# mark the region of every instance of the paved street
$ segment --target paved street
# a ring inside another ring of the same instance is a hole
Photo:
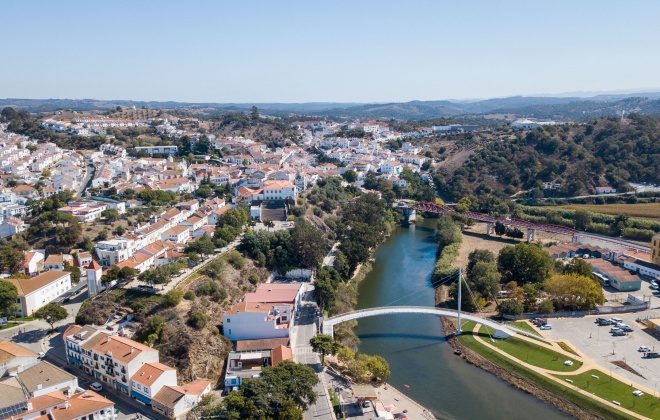
[[[327,394],[328,384],[326,376],[320,362],[319,354],[313,352],[309,344],[309,340],[316,334],[317,326],[317,307],[313,297],[313,285],[309,284],[305,284],[306,291],[303,297],[303,303],[294,327],[292,342],[294,346],[294,362],[307,364],[315,370],[319,376],[320,382],[313,388],[318,396],[316,404],[312,405],[304,414],[305,420],[320,419],[334,419],[332,407]]]

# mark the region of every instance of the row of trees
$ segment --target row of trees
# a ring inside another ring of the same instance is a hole
[[[557,310],[587,310],[605,302],[601,285],[592,278],[591,266],[582,259],[573,259],[567,264],[555,263],[547,252],[535,244],[520,243],[514,246],[507,246],[502,249],[497,257],[490,251],[477,249],[469,254],[465,280],[473,292],[474,301],[466,289],[462,294],[464,307],[471,311],[484,307],[488,301],[493,300],[500,290],[506,291],[507,299],[499,303],[500,312],[507,314],[518,314],[535,310],[541,313],[551,313]],[[457,283],[450,290],[450,296],[456,299],[458,294]],[[539,302],[542,297],[546,298]]]

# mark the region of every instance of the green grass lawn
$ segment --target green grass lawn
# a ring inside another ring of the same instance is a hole
[[[560,378],[572,380],[574,385],[595,395],[609,401],[617,401],[625,408],[650,418],[656,419],[660,419],[660,399],[646,393],[640,397],[636,397],[632,393],[636,388],[632,387],[628,384],[612,378],[606,373],[596,370],[591,370],[578,375],[569,376],[555,375]],[[591,376],[593,375],[598,376],[598,379]]]
[[[575,404],[584,409],[608,419],[634,419],[634,417],[629,416],[611,407],[607,406],[595,400],[580,394],[573,389],[558,383],[538,373],[526,368],[518,363],[482,345],[471,333],[475,325],[475,322],[465,322],[462,328],[465,332],[458,338],[461,345],[472,350],[491,362],[513,374],[518,376],[538,386]]]
[[[514,321],[510,322],[506,323],[509,324],[513,326],[526,331],[533,335],[540,337],[542,336],[539,333],[535,328],[524,321]]]
[[[532,365],[542,368],[560,372],[573,372],[583,365],[582,363],[572,358],[563,355],[554,351],[515,337],[511,337],[505,340],[497,339],[491,343],[487,332],[489,330],[486,326],[481,326],[479,333],[480,338],[516,358]],[[571,360],[574,364],[570,366],[564,365],[565,360]],[[490,334],[494,334],[494,330],[490,329]]]

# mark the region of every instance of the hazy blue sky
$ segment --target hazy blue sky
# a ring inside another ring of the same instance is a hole
[[[352,102],[426,100],[454,98],[480,98],[527,94],[660,88],[660,25],[660,1],[554,0],[484,1],[358,1],[193,1],[35,1],[6,0],[2,2],[0,97],[41,98],[79,98],[229,102],[312,102],[335,101]]]

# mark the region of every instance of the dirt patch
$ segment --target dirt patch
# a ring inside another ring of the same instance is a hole
[[[644,379],[647,379],[624,361],[611,361],[611,363],[623,369],[640,377]]]
[[[497,256],[501,249],[508,245],[514,245],[520,242],[518,240],[486,234],[486,223],[478,223],[473,226],[463,231],[463,238],[458,257],[455,261],[455,265],[462,264],[464,268],[468,262],[468,257],[471,252],[477,249],[483,249],[491,251]]]
[[[441,171],[444,175],[450,176],[469,159],[471,155],[477,151],[477,148],[466,148],[453,154],[443,161],[436,165],[436,168]]]
[[[517,388],[562,411],[579,419],[600,419],[602,418],[581,408],[575,404],[552,393],[524,379],[505,370],[467,348],[462,347],[456,336],[448,336],[454,333],[457,329],[455,320],[445,317],[441,317],[442,326],[447,336],[447,341],[454,349],[461,348],[462,352],[461,357],[469,363],[474,365],[485,371],[494,375]]]

